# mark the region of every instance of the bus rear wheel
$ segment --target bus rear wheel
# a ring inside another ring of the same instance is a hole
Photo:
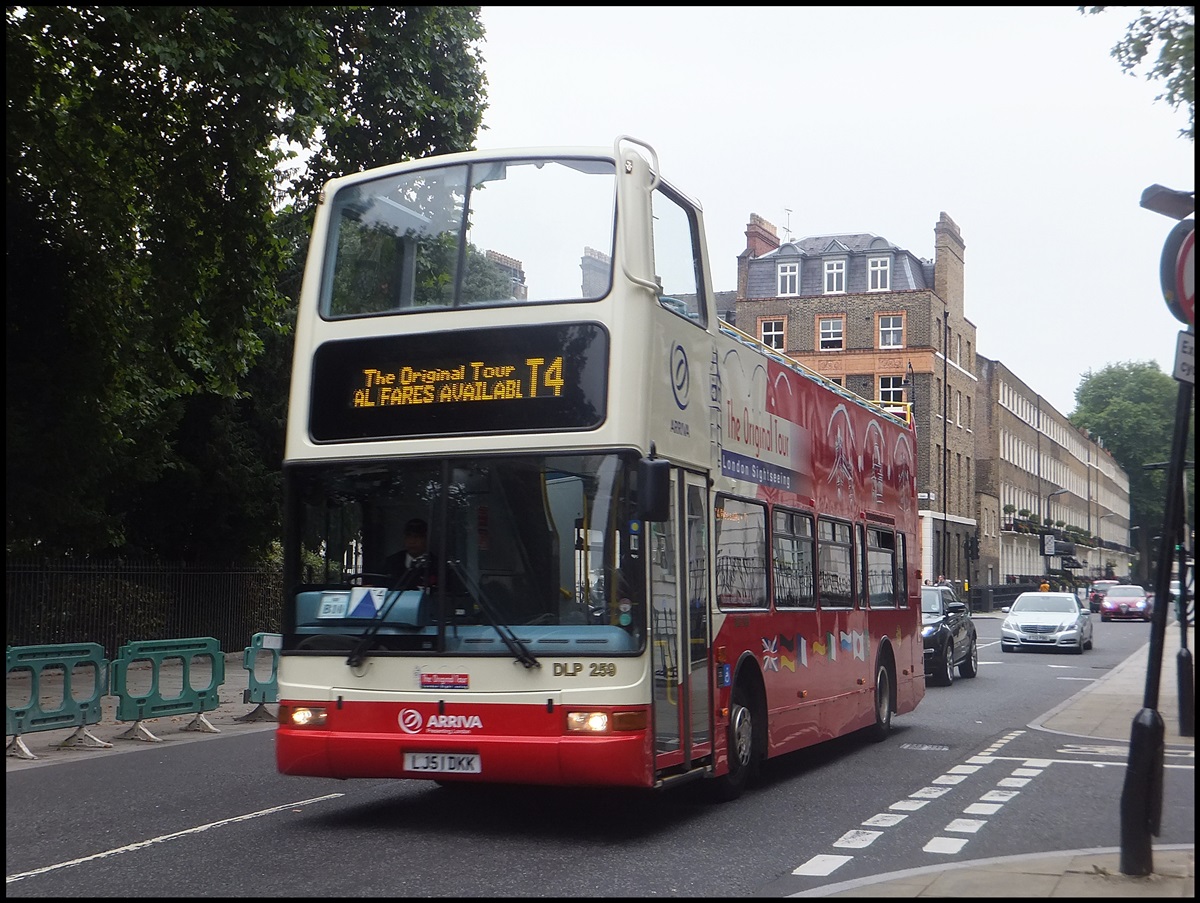
[[[892,714],[893,710],[891,689],[892,683],[891,671],[885,663],[880,663],[877,667],[877,671],[874,696],[875,723],[870,734],[872,741],[879,742],[885,740],[890,735]]]

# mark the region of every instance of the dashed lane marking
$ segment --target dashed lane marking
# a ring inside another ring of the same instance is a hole
[[[874,831],[865,831],[856,829],[847,832],[840,838],[832,844],[836,848],[862,849],[868,846],[876,840],[884,832]]]
[[[961,851],[968,841],[967,839],[940,837],[933,837],[923,848],[923,852],[943,854],[955,854]]]
[[[981,819],[955,819],[948,824],[943,830],[955,833],[964,833],[975,834],[987,824],[987,820]]]
[[[986,749],[983,754],[970,757],[966,763],[951,767],[947,772],[932,780],[930,784],[889,805],[890,812],[878,813],[862,822],[863,826],[886,829],[898,824],[907,817],[897,812],[915,812],[948,793],[953,788],[984,767],[1005,760],[993,754],[1026,732],[1014,731],[1001,738]],[[792,871],[793,875],[825,877],[852,860],[854,856],[821,854],[813,857]],[[992,815],[1020,792],[991,790],[982,795],[979,802],[968,806],[963,815]],[[846,833],[831,845],[840,849],[864,849],[885,832],[856,829]],[[950,854],[959,852],[967,842],[966,838],[934,837],[923,849],[929,853]],[[949,832],[974,834],[988,824],[986,819],[959,818],[954,820],[942,830]],[[1023,765],[1016,770],[1032,777],[1041,771],[1032,767],[1035,763],[1041,765],[1043,760],[1029,760],[1022,757],[1014,759]],[[1022,785],[1028,782],[1028,777],[1009,777],[1000,781],[1014,781]]]
[[[827,876],[847,862],[853,859],[853,856],[819,855],[812,858],[802,865],[793,870],[792,874],[803,876]]]

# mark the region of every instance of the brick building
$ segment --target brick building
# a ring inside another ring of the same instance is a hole
[[[1106,453],[1038,399],[1042,415],[1033,425],[1008,417],[1001,399],[1015,399],[1015,376],[996,383],[996,362],[977,357],[975,325],[965,315],[965,243],[956,223],[943,212],[934,227],[935,256],[932,262],[871,233],[836,234],[781,241],[773,224],[752,213],[746,229],[746,249],[738,258],[738,284],[734,308],[739,328],[860,395],[886,403],[911,403],[917,434],[919,466],[917,480],[922,538],[922,574],[927,580],[943,574],[961,587],[966,581],[1007,582],[1012,575],[1039,575],[1081,562],[1032,555],[1036,532],[1005,545],[999,540],[1005,526],[1016,535],[1013,520],[1003,521],[1004,508],[1062,488],[1069,466],[1050,463],[1069,460],[1070,490],[1051,496],[1052,520],[1080,526],[1091,517],[1124,518],[1104,527],[1115,534],[1128,522],[1128,480]],[[1032,430],[1044,471],[1032,466],[1022,444],[1020,466],[1011,461],[1015,437],[1027,430]],[[967,537],[979,537],[979,561],[967,558]],[[980,364],[989,382],[980,390]],[[977,432],[977,420],[986,427],[983,437]],[[1085,486],[1096,486],[1097,495],[1089,495]],[[1097,503],[1103,485],[1104,507]]]

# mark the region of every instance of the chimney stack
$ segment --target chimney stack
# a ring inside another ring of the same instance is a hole
[[[756,258],[778,248],[780,244],[776,227],[772,224],[756,214],[752,213],[745,232],[747,239],[747,249],[752,257]]]

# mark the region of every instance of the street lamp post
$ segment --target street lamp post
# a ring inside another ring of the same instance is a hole
[[[1059,488],[1047,494],[1044,511],[1042,516],[1043,526],[1046,526],[1046,522],[1050,517],[1050,510],[1049,506],[1051,497],[1063,494],[1070,492],[1065,488]]]

